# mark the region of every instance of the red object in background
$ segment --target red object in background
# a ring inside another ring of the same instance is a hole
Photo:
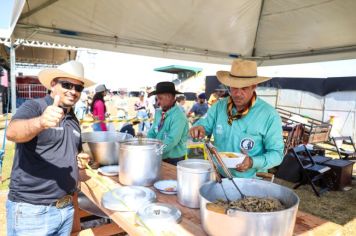
[[[47,92],[47,90],[39,81],[37,76],[17,76],[16,79],[16,85],[17,97],[21,98],[26,99],[40,98],[46,96]]]

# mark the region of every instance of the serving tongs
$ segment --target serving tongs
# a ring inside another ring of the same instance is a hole
[[[230,204],[231,200],[228,197],[224,188],[220,174],[215,164],[214,163],[212,156],[212,154],[208,148],[207,148],[205,143],[205,147],[207,151],[208,160],[213,168],[215,174],[216,180],[216,181],[221,187],[228,204]],[[227,209],[224,208],[214,203],[207,203],[206,206],[207,209],[212,211],[225,214],[227,210]]]
[[[222,179],[218,170],[217,164],[214,162],[213,157],[214,156],[219,164],[220,164],[223,170],[230,181],[232,181],[235,187],[238,191],[242,198],[246,198],[246,195],[243,194],[235,182],[230,171],[229,170],[223,162],[217,150],[210,142],[206,142],[205,145],[207,152],[208,159],[214,170],[216,176],[216,180],[220,185],[223,191],[223,192],[228,204],[229,205],[231,201],[228,197],[224,188],[222,181]],[[229,207],[226,208],[222,206],[218,205],[214,203],[207,203],[206,206],[207,210],[213,211],[218,213],[225,214],[229,215],[230,213],[234,211],[234,210],[229,208]]]
[[[230,181],[232,181],[233,184],[240,194],[243,199],[246,198],[246,195],[242,193],[242,192],[235,182],[232,175],[230,171],[226,166],[221,157],[215,146],[212,145],[211,142],[207,142],[206,145],[207,150],[215,156],[218,163],[221,165],[222,169]],[[212,161],[214,166],[215,163]],[[216,167],[215,167],[216,169],[218,168]]]

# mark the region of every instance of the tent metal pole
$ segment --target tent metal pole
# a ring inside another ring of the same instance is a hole
[[[11,38],[10,43],[10,58],[11,78],[11,110],[12,114],[15,114],[16,110],[16,69],[15,60],[16,62],[15,53],[15,47],[14,42],[15,42],[13,38]]]

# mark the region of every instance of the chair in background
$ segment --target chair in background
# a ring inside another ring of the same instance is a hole
[[[283,133],[285,146],[284,149],[284,153],[285,155],[288,151],[288,150],[300,144],[302,144],[304,132],[304,126],[305,125],[296,123],[297,124],[295,124],[288,126],[283,126]]]
[[[340,159],[349,160],[356,160],[356,148],[354,143],[351,137],[349,136],[343,136],[341,137],[332,137],[333,142],[335,146],[337,152],[340,158]],[[346,150],[342,148],[342,147],[338,145],[338,141],[342,142],[341,143],[341,144],[345,141],[346,141],[352,146],[353,150]]]
[[[329,188],[332,184],[332,181],[330,181],[329,173],[331,169],[330,167],[318,164],[314,161],[308,149],[304,145],[300,145],[291,149],[290,150],[292,154],[296,159],[302,170],[302,176],[300,181],[294,187],[295,190],[302,185],[306,184],[310,184],[315,194],[319,197],[323,193],[329,190]],[[317,185],[320,185],[319,190]],[[320,182],[320,184],[317,183]]]

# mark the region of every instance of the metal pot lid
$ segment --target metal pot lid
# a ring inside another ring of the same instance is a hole
[[[153,190],[146,187],[136,186],[127,186],[123,187],[119,187],[107,192],[103,195],[101,200],[102,206],[108,209],[116,211],[130,211],[135,212],[143,206],[156,201],[156,195]]]
[[[213,172],[213,169],[209,162],[210,161],[204,160],[191,159],[189,160],[184,160],[177,163],[177,168],[180,169],[185,172],[196,173],[200,173]]]
[[[142,207],[137,213],[138,217],[136,219],[136,223],[141,224],[142,226],[142,222],[148,226],[148,227],[152,226],[159,225],[175,224],[180,222],[182,218],[182,214],[180,210],[172,205],[163,203],[152,203]]]

